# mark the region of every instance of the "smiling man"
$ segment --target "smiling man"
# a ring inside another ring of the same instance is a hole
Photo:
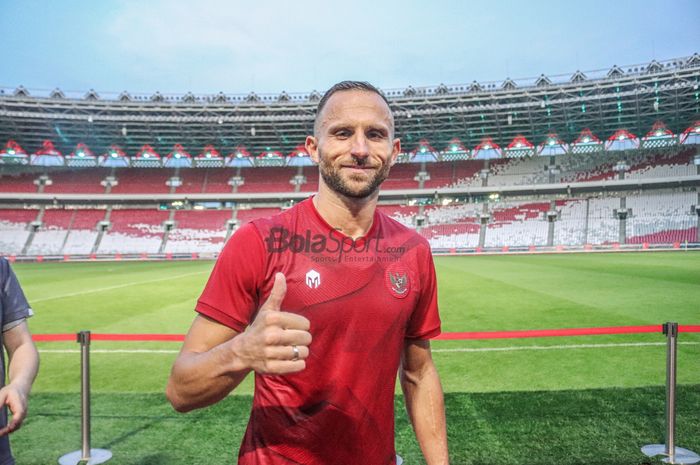
[[[427,240],[376,210],[380,186],[400,152],[400,141],[394,136],[394,121],[388,102],[376,88],[365,82],[345,81],[330,88],[319,102],[313,135],[306,138],[306,148],[320,170],[319,193],[283,213],[243,225],[227,243],[195,308],[198,312],[172,370],[166,393],[174,407],[182,412],[210,405],[227,396],[252,370],[256,377],[253,407],[239,455],[239,464],[392,465],[396,463],[394,444],[394,389],[397,370],[418,442],[429,465],[448,463],[443,393],[430,352],[429,339],[440,333],[435,272]]]

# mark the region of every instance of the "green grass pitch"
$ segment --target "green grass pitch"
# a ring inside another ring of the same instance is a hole
[[[664,442],[665,338],[660,334],[621,335],[433,342],[434,356],[445,388],[451,463],[480,465],[623,464],[661,463],[644,457],[638,449],[644,444]],[[700,325],[700,252],[476,256],[436,258],[443,331],[483,331],[661,324],[666,321]],[[162,392],[179,343],[92,342],[92,446],[112,450],[114,464],[232,464],[244,430],[251,401],[252,385],[250,377],[238,392],[215,406],[185,415],[172,412]],[[192,309],[214,262],[139,262],[14,264],[15,270],[36,313],[29,323],[34,334],[92,331],[96,333],[185,333],[194,315]],[[43,363],[30,400],[30,414],[22,429],[12,435],[13,449],[19,465],[50,464],[63,454],[80,448],[79,356],[77,343],[38,343]],[[683,333],[679,338],[677,444],[700,452],[700,334]],[[397,390],[397,450],[409,465],[424,463],[402,407],[401,395]]]

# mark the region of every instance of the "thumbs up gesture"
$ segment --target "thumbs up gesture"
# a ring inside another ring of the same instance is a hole
[[[273,287],[269,296],[260,308],[256,317],[250,326],[241,334],[233,339],[234,349],[240,360],[248,367],[258,373],[265,374],[282,374],[298,372],[305,369],[312,337],[309,331],[310,323],[308,319],[299,315],[282,311],[281,306],[286,294],[286,279],[283,273],[276,273]]]

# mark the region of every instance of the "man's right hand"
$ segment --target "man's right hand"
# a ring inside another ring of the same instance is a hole
[[[309,355],[309,346],[312,340],[309,320],[301,315],[282,311],[281,306],[286,294],[286,278],[284,274],[278,272],[275,276],[274,285],[268,298],[259,310],[257,316],[247,330],[231,340],[231,348],[234,352],[237,360],[247,368],[262,374],[284,374],[298,372],[304,370],[306,366],[306,360]]]

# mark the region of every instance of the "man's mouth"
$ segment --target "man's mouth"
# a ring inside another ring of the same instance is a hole
[[[341,169],[342,168],[348,169],[354,171],[362,172],[375,169],[375,167],[371,166],[350,165],[341,165]]]

